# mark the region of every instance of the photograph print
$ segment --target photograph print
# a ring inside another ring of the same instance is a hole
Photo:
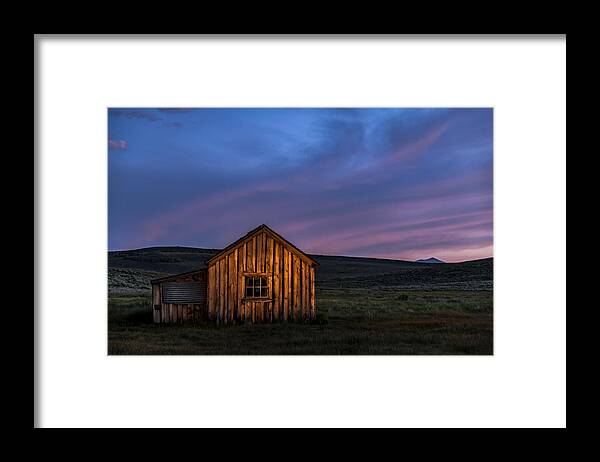
[[[108,107],[108,355],[493,355],[493,108],[135,108]]]

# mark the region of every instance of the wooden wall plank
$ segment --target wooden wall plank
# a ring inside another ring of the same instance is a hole
[[[280,252],[281,247],[278,242],[274,241],[273,264],[273,272],[272,281],[273,291],[272,295],[273,305],[273,318],[278,321],[281,320],[281,300],[280,296],[281,290],[281,275]]]
[[[298,298],[299,300],[298,321],[302,321],[304,314],[304,302],[303,298],[304,292],[304,281],[303,276],[304,272],[303,267],[304,269],[304,263],[302,259],[299,259],[299,270],[298,274],[299,284],[298,291],[299,289],[299,294]]]
[[[264,233],[259,233],[256,237],[256,272],[264,272]]]
[[[274,242],[272,238],[265,233],[265,271],[268,275],[268,295],[273,301],[273,294],[274,290],[273,283],[274,259]],[[266,318],[269,322],[273,322],[273,303],[268,303],[266,306],[267,315]]]
[[[290,273],[289,290],[288,288],[289,294],[290,305],[289,310],[289,316],[288,320],[293,322],[294,318],[294,265],[293,267],[294,261],[294,257],[292,252],[290,252]]]
[[[219,281],[218,274],[218,265],[214,264],[212,266],[212,274],[213,288],[212,286],[213,303],[211,309],[210,315],[212,319],[216,320],[217,316],[218,298],[218,286],[219,288],[218,281]]]
[[[300,259],[296,255],[292,254],[293,266],[293,283],[292,281],[293,289],[293,317],[294,321],[298,321],[300,314],[300,293]]]
[[[208,319],[212,320],[214,316],[215,296],[215,265],[210,265],[208,269],[208,294],[207,309]]]
[[[256,239],[254,236],[247,244],[247,271],[250,272],[255,272],[255,265],[256,257],[255,259],[256,251],[255,253],[256,245]]]
[[[290,320],[291,316],[292,296],[292,281],[291,258],[291,253],[285,248],[284,253],[285,264],[284,269],[284,320]]]
[[[238,268],[237,287],[238,291],[237,300],[237,317],[238,321],[243,322],[244,320],[244,305],[242,300],[244,296],[245,282],[244,277],[245,265],[246,257],[245,259],[246,251],[245,244],[239,248],[238,257]]]
[[[214,269],[214,310],[213,314],[215,322],[219,323],[218,322],[219,318],[218,316],[219,298],[219,267],[218,261],[213,263]]]
[[[224,266],[225,290],[224,313],[223,313],[225,325],[229,323],[229,265],[230,255],[229,255],[223,258]]]
[[[310,308],[310,303],[309,296],[310,292],[309,287],[309,266],[306,262],[303,265],[303,312],[304,320],[308,320],[309,316]]]
[[[253,239],[254,243],[254,272],[258,271],[259,265],[259,258],[258,254],[259,250],[259,236],[257,236]]]
[[[155,305],[160,304],[159,284],[152,284],[152,288],[153,298],[152,304]]]
[[[207,313],[209,313],[212,302],[212,288],[214,287],[214,283],[212,280],[211,276],[212,268],[211,270],[212,265],[210,265],[207,269]]]
[[[226,285],[225,289],[226,295],[226,302],[225,311],[224,315],[226,323],[229,324],[230,320],[230,301],[231,299],[230,294],[231,290],[230,279],[231,257],[230,253],[223,258],[225,262],[225,269]]]
[[[224,323],[225,321],[224,317],[225,307],[226,280],[225,277],[225,259],[221,258],[218,262],[219,268],[219,309],[218,316],[219,322]]]
[[[265,235],[265,258],[264,272],[272,276],[273,258],[273,239]]]
[[[315,281],[315,268],[311,265],[310,272],[310,289],[311,293],[310,296],[310,304],[311,320],[315,320],[316,318],[316,314]]]
[[[160,311],[155,309],[156,305],[160,306],[160,300],[159,285],[157,284],[152,284],[152,307],[151,307],[153,315],[153,322],[156,323],[160,322]]]
[[[305,303],[307,315],[307,319],[310,320],[310,297],[311,291],[310,286],[311,288],[310,277],[310,265],[307,264],[305,265],[306,269],[306,273],[305,277],[306,285],[305,296],[306,294]]]
[[[231,253],[231,259],[229,263],[229,277],[230,295],[229,299],[230,311],[230,315],[229,319],[232,324],[237,318],[237,306],[238,284],[238,277],[237,273],[238,263],[238,248],[235,251]]]
[[[263,261],[261,267],[262,272],[267,272],[266,264],[267,260],[267,234],[265,233],[261,233],[261,243],[263,251]]]
[[[271,301],[267,301],[263,303],[264,307],[265,317],[265,322],[272,323],[273,321],[272,317],[273,315],[273,308],[272,303]]]
[[[290,262],[291,267],[290,286],[290,313],[289,320],[294,322],[297,311],[297,298],[297,281],[295,277],[296,275],[295,268],[294,264],[297,263],[297,259],[291,251],[290,254],[290,258],[291,264]]]
[[[294,281],[294,254],[290,251],[290,285],[289,289],[290,295],[290,314],[288,319],[293,322],[294,318]]]
[[[289,294],[288,287],[289,281],[288,253],[282,245],[281,257],[282,261],[282,275],[281,273],[282,285],[281,292],[280,296],[282,300],[282,320],[286,322],[288,318],[289,304]]]
[[[225,324],[229,324],[229,303],[230,299],[229,294],[229,265],[230,255],[223,258],[224,265],[225,291],[224,311],[223,315]]]
[[[301,285],[302,295],[301,293],[302,313],[302,320],[305,321],[308,319],[309,306],[308,295],[308,270],[306,262],[302,262],[301,273],[301,277],[302,281]]]
[[[261,302],[254,302],[255,318],[255,322],[258,323],[262,323],[263,313],[263,303]]]
[[[284,298],[284,289],[285,273],[284,268],[285,270],[284,253],[284,249],[283,245],[279,245],[280,265],[280,306],[281,304],[280,313],[280,319],[283,320],[284,318],[285,305]]]

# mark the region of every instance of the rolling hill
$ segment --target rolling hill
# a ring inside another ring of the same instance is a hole
[[[406,290],[492,290],[493,258],[458,263],[430,264],[399,260],[358,257],[311,255],[320,265],[317,270],[317,288],[386,287],[400,288]],[[131,293],[146,292],[150,290],[150,280],[161,276],[194,270],[204,267],[207,260],[220,250],[183,247],[152,247],[140,249],[121,251],[112,251],[108,253],[109,280],[109,293]]]

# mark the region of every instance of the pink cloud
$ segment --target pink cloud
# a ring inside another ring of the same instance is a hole
[[[147,121],[152,122],[163,120],[161,117],[159,117],[150,111],[148,110],[129,110],[125,111],[121,110],[112,110],[111,115],[114,116],[123,116],[130,119],[142,119]]]
[[[127,150],[128,146],[128,142],[125,140],[115,140],[109,139],[108,142],[108,148],[111,150]]]

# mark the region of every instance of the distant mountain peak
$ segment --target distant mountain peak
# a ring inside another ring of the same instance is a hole
[[[439,259],[432,257],[429,258],[416,260],[417,263],[435,263],[433,264],[441,263],[445,263],[445,262]]]

